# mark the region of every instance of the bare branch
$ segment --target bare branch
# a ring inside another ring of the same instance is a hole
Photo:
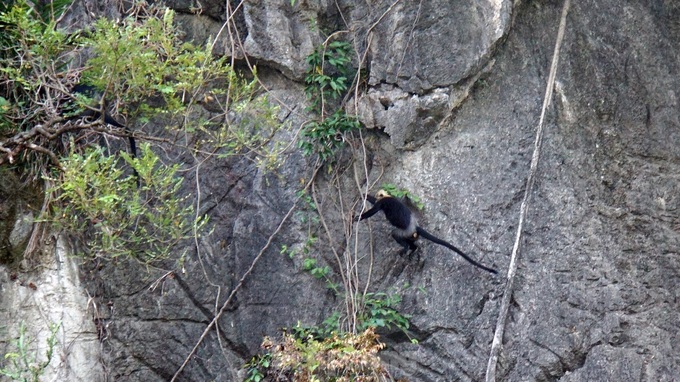
[[[296,208],[299,201],[302,196],[301,194],[295,200],[292,206],[271,235],[265,245],[253,260],[249,268],[243,275],[236,286],[231,292],[227,299],[222,306],[218,313],[213,319],[204,331],[199,339],[182,364],[173,376],[170,382],[174,382],[189,362],[191,358],[195,353],[202,342],[206,337],[210,331],[217,323],[237,292],[241,287],[254,268],[257,263],[272,243],[274,238],[283,227]],[[314,173],[304,189],[307,190],[314,181],[321,166],[317,164]]]

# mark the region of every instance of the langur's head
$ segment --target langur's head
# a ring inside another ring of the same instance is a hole
[[[202,99],[199,99],[198,103],[209,104],[207,103],[215,102],[216,99],[215,99],[214,95],[213,95],[209,93],[205,93]]]
[[[382,189],[378,191],[375,198],[379,200],[387,197],[391,197],[391,195],[386,191]]]

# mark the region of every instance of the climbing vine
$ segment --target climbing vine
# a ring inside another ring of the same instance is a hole
[[[318,119],[307,123],[302,130],[299,145],[305,155],[310,156],[316,154],[323,163],[329,161],[344,142],[344,135],[349,132],[360,128],[360,123],[356,117],[348,115],[339,101],[347,91],[354,70],[351,65],[351,44],[341,41],[335,41],[319,46],[307,58],[308,69],[305,79],[306,86],[305,90],[310,103],[308,110],[316,114]]]

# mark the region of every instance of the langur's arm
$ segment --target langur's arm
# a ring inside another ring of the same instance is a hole
[[[359,216],[359,220],[363,220],[369,218],[374,215],[379,211],[382,210],[382,203],[374,197],[370,195],[367,195],[367,200],[372,203],[374,204],[372,208],[362,213],[360,217]]]
[[[382,209],[382,205],[378,205],[378,199],[371,195],[366,195],[366,200],[373,204],[372,208],[362,213],[358,219],[356,219],[357,221],[362,220],[369,218],[375,214]]]

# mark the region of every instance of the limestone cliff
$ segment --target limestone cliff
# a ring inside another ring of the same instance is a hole
[[[167,3],[184,14],[180,19],[188,38],[201,39],[217,34],[232,11],[234,27],[221,32],[216,49],[257,65],[259,75],[292,129],[281,134],[292,140],[297,127],[307,119],[304,89],[305,59],[329,34],[337,31],[356,48],[356,65],[366,69],[365,87],[350,98],[351,109],[361,118],[366,155],[345,162],[344,173],[320,175],[315,195],[326,214],[328,232],[322,229],[313,250],[336,278],[339,271],[334,253],[360,252],[360,275],[373,291],[399,290],[404,299],[399,311],[411,315],[413,343],[397,331],[381,333],[388,346],[381,354],[393,378],[414,381],[482,381],[484,377],[506,277],[563,2],[491,0],[375,1],[301,1],[279,0],[174,2]],[[585,0],[571,2],[552,98],[546,118],[544,142],[531,200],[497,374],[498,381],[672,381],[680,378],[680,105],[680,5],[668,0]],[[307,159],[293,149],[279,174],[265,174],[246,160],[232,159],[202,170],[200,201],[215,230],[189,249],[182,269],[148,269],[124,262],[88,265],[76,276],[61,254],[45,270],[33,270],[42,284],[37,291],[21,288],[8,269],[0,271],[0,314],[3,322],[18,320],[17,311],[27,309],[24,294],[45,291],[40,304],[59,304],[68,297],[78,312],[60,316],[67,333],[58,352],[65,354],[89,308],[86,295],[98,309],[84,336],[87,343],[99,329],[101,356],[79,349],[95,368],[73,373],[113,381],[145,382],[170,380],[261,249],[268,248],[177,381],[234,381],[242,379],[241,365],[258,350],[263,337],[300,322],[316,325],[341,303],[320,281],[301,271],[301,259],[280,254],[281,245],[302,246],[309,227],[292,218],[267,247],[268,240],[295,201],[296,192],[309,175]],[[358,226],[357,246],[347,238],[342,214],[360,207],[361,192],[369,186],[373,193],[382,182],[407,188],[424,202],[422,225],[500,271],[494,278],[441,247],[423,242],[419,259],[400,257],[382,217]],[[72,13],[85,14],[96,2],[77,1]],[[38,308],[23,318],[38,317]],[[356,185],[357,174],[366,177]],[[56,288],[67,284],[77,289]]]

